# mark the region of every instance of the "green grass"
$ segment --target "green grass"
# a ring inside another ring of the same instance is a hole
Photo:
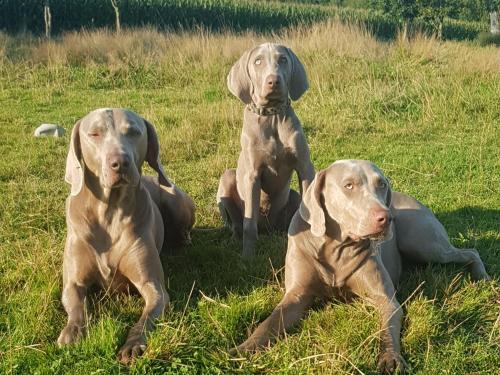
[[[300,324],[271,349],[249,359],[231,359],[226,351],[246,338],[247,330],[266,317],[281,297],[286,237],[280,234],[260,236],[256,258],[246,262],[239,257],[241,246],[230,241],[230,232],[222,227],[214,199],[219,177],[225,168],[236,166],[243,106],[225,87],[225,75],[244,49],[265,37],[203,34],[168,35],[126,32],[121,37],[91,33],[92,38],[105,40],[100,50],[78,35],[51,43],[0,36],[0,330],[0,374],[118,374],[238,373],[321,374],[374,373],[378,348],[377,333],[379,326],[377,313],[361,300],[349,305],[336,302],[316,306]],[[312,87],[294,106],[304,128],[317,170],[340,158],[361,158],[375,161],[390,178],[394,189],[413,195],[431,208],[445,225],[456,247],[477,247],[494,282],[474,284],[460,266],[432,265],[407,271],[397,294],[405,309],[401,344],[411,374],[497,374],[500,361],[499,303],[500,141],[500,78],[498,49],[422,39],[410,44],[383,44],[353,29],[332,25],[285,34],[282,38],[296,50],[306,67]],[[76,345],[61,350],[54,344],[66,318],[61,303],[61,269],[65,232],[64,203],[68,190],[63,178],[68,139],[35,139],[31,134],[41,122],[61,123],[69,132],[75,121],[94,108],[108,106],[132,108],[155,124],[160,138],[163,164],[173,180],[193,197],[198,208],[192,245],[172,256],[161,256],[173,305],[151,335],[147,352],[129,368],[115,362],[115,354],[142,308],[142,300],[136,296],[96,294],[87,298],[88,335]],[[130,39],[144,47],[138,52],[128,46]]]

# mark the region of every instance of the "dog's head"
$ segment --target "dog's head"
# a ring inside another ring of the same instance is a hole
[[[299,99],[308,88],[308,82],[304,67],[295,54],[288,48],[282,45],[266,43],[245,52],[232,68],[227,78],[227,83],[229,90],[246,104],[253,102],[259,106],[265,107],[285,103],[289,97],[293,100]]]
[[[145,160],[158,173],[161,185],[170,186],[170,185],[159,159],[159,144],[155,129],[150,123],[131,111],[120,109],[98,109],[90,113],[77,122],[72,131],[69,151],[67,156],[65,180],[71,184],[71,195],[78,195],[84,186],[86,173],[91,174],[99,181],[99,185],[105,189],[113,189],[128,185],[135,186],[139,184],[142,166]]]
[[[382,239],[389,235],[389,230],[392,217],[389,209],[391,201],[391,191],[389,182],[379,168],[371,162],[359,160],[342,160],[334,163],[329,167],[317,173],[313,182],[306,191],[299,210],[301,217],[310,224],[312,235],[319,236],[325,235],[327,219],[333,220],[337,223],[343,237],[349,237],[355,241],[367,238],[374,239]]]

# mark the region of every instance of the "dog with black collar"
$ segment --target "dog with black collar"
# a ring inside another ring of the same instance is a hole
[[[251,257],[254,253],[259,231],[287,230],[291,219],[300,204],[301,196],[290,188],[290,181],[294,170],[298,175],[301,195],[305,191],[314,177],[314,168],[311,162],[309,150],[300,122],[291,106],[291,100],[298,100],[308,88],[308,82],[304,66],[290,49],[282,45],[265,43],[245,52],[232,68],[227,78],[228,89],[245,104],[243,126],[241,137],[241,150],[236,169],[228,169],[221,175],[217,196],[217,202],[223,219],[233,232],[233,238],[243,239],[243,257]]]

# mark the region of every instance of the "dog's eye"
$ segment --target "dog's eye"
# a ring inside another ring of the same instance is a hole
[[[91,132],[87,134],[89,135],[88,136],[95,139],[95,138],[99,138],[100,137],[100,133],[98,132]]]
[[[383,189],[384,188],[385,188],[387,187],[387,183],[383,181],[381,181],[378,183],[378,187]]]
[[[283,64],[287,63],[287,61],[286,57],[282,56],[279,58],[279,63],[282,64]]]
[[[344,185],[345,188],[349,190],[352,190],[353,188],[353,184],[351,183],[346,183],[348,184]]]
[[[260,65],[262,61],[259,57],[258,59],[255,60],[255,65]]]

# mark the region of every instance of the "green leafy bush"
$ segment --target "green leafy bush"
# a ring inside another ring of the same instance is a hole
[[[489,32],[483,32],[479,34],[477,39],[479,43],[481,46],[492,45],[500,46],[500,33],[494,34],[493,34]]]

